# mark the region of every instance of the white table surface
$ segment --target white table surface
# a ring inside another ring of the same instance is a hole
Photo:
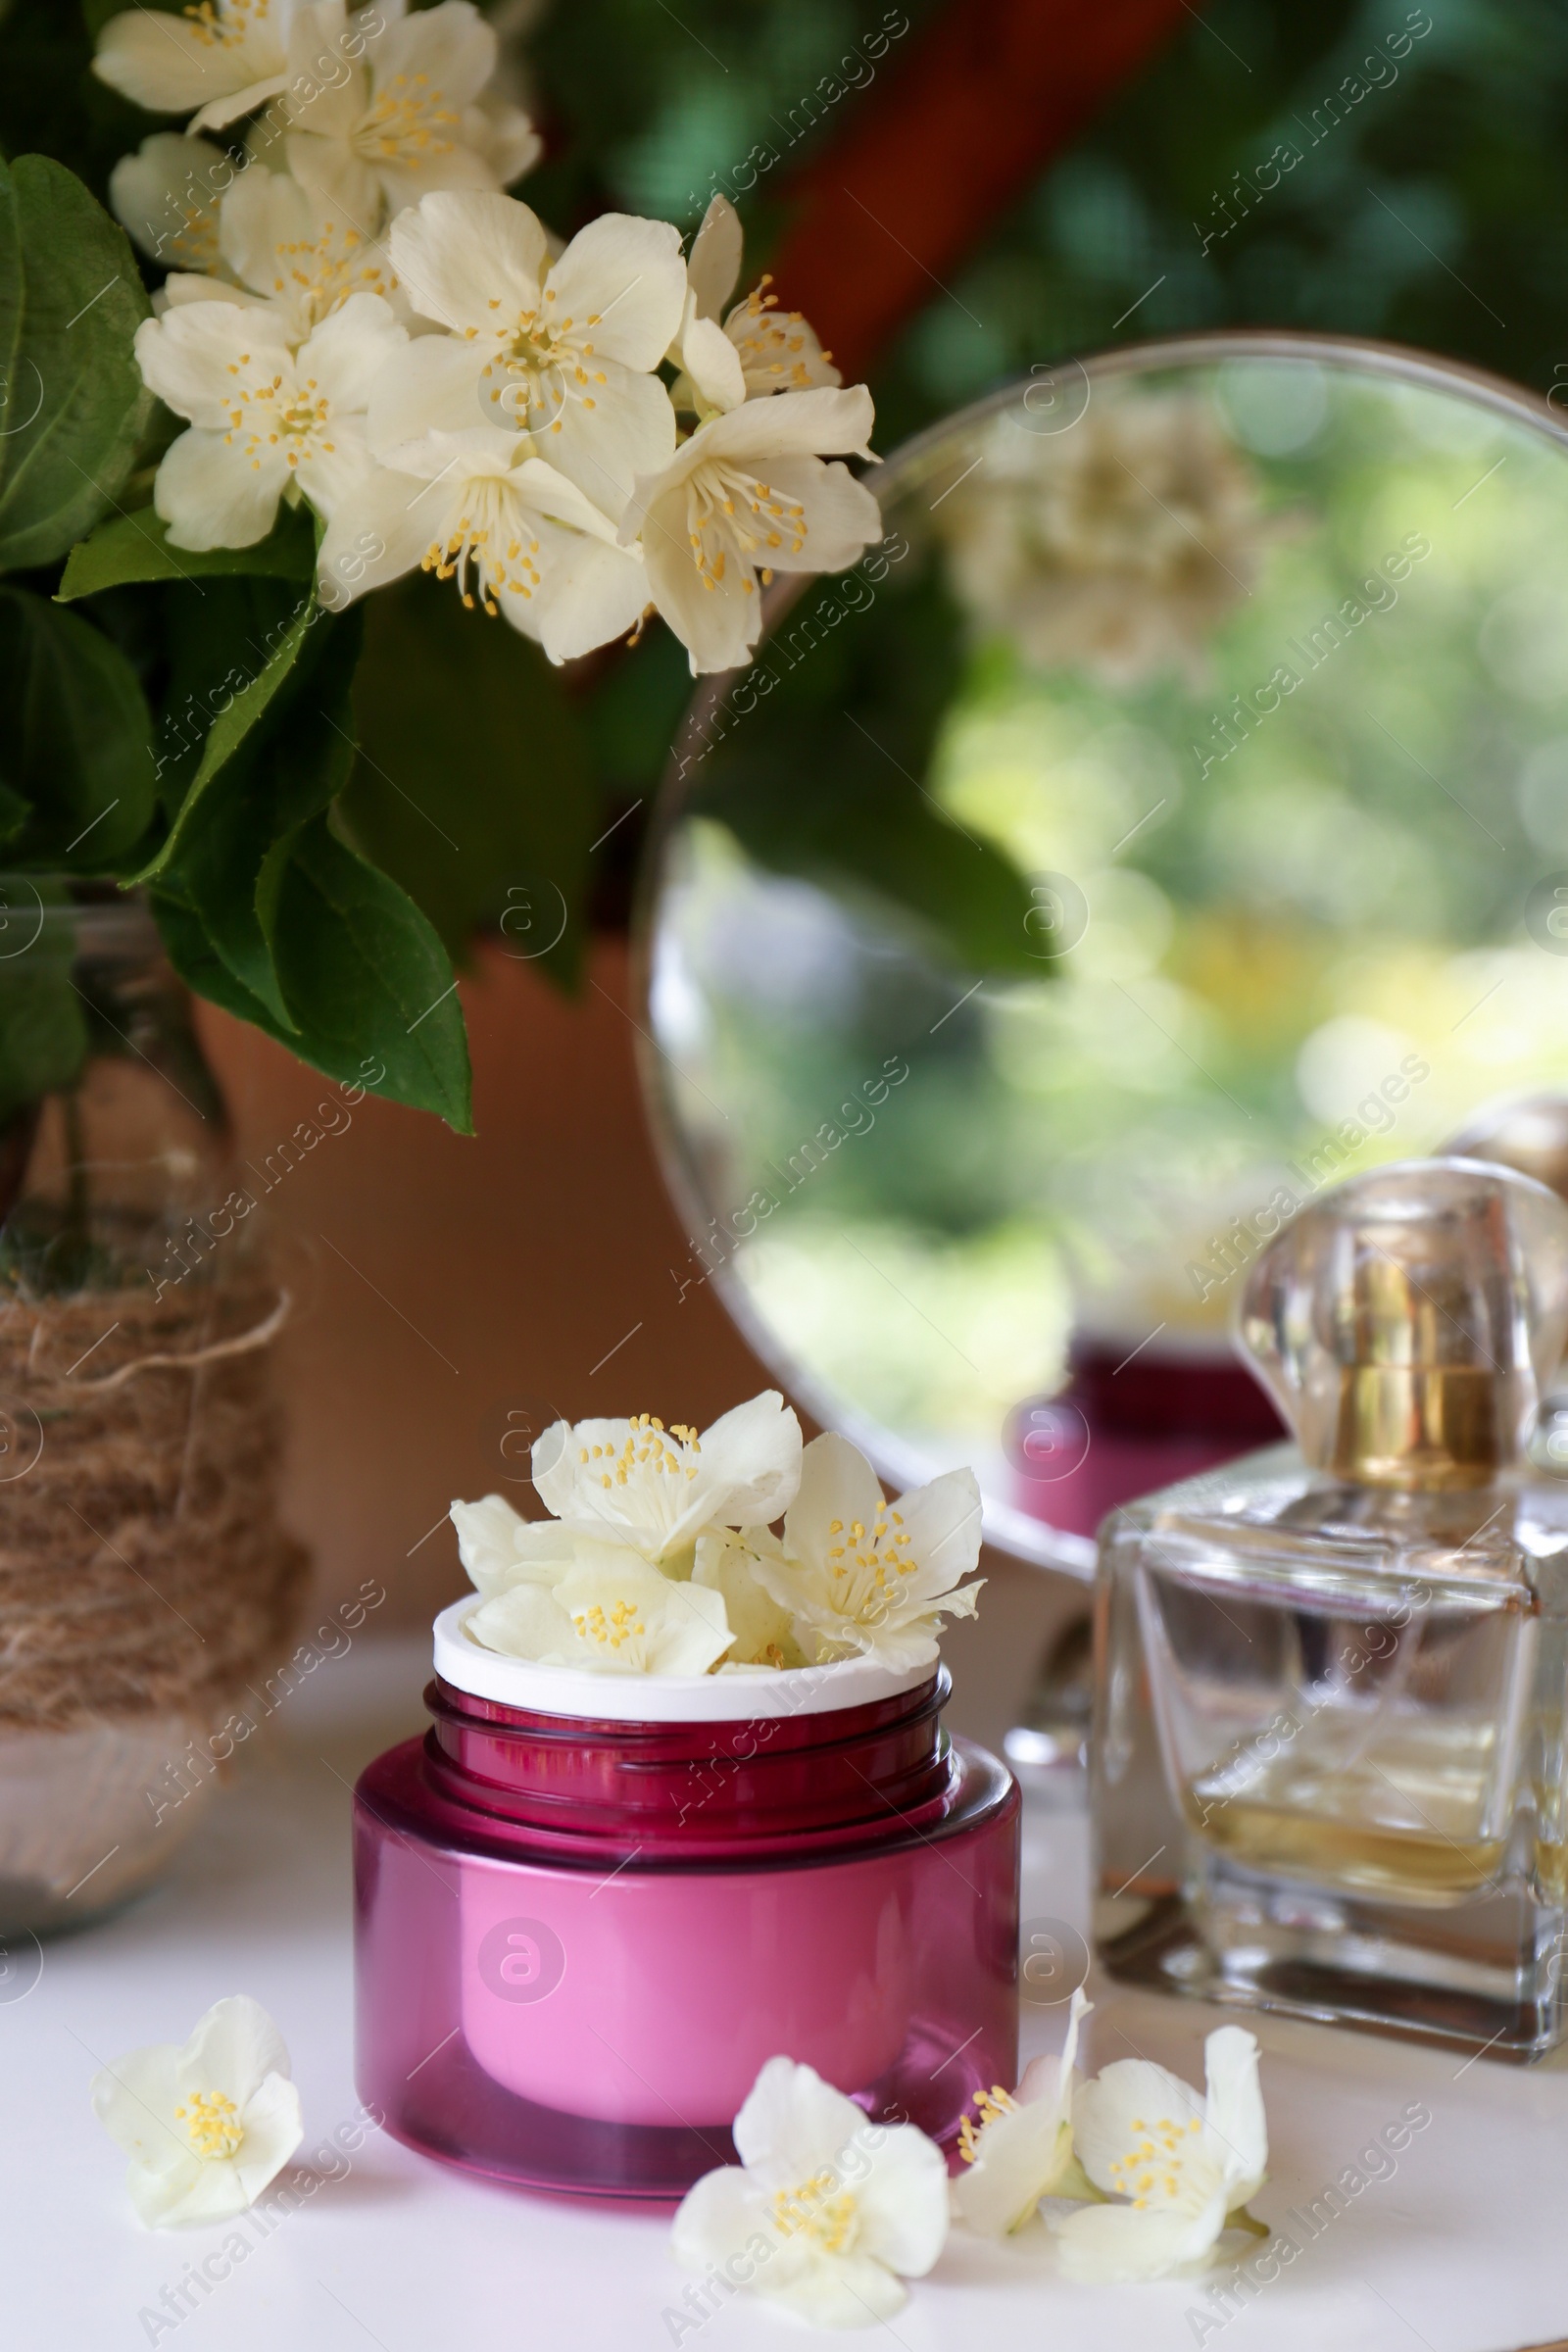
[[[133,2219],[120,2154],[91,2115],[87,2088],[97,2066],[150,2040],[181,2040],[215,1998],[244,1990],[273,2012],[290,2046],[308,2127],[301,2158],[353,2116],[348,1788],[368,1756],[421,1725],[422,1653],[415,1643],[367,1642],[325,1668],[279,1711],[273,1740],[205,1818],[162,1887],[89,1933],[13,1951],[0,1981],[0,2344],[9,2352],[111,2352],[155,2341],[187,2352],[514,2351],[658,2352],[686,2283],[667,2254],[667,2216],[533,2197],[447,2171],[372,2132],[346,2178],[327,2180],[177,2326],[157,2331],[140,2316],[232,2227],[148,2233]],[[1568,2335],[1568,2063],[1527,2071],[1285,2021],[1258,2020],[1273,2169],[1253,2210],[1276,2226],[1312,2201],[1411,2100],[1430,2106],[1433,2123],[1277,2279],[1216,2328],[1203,2281],[1094,2290],[1061,2281],[1043,2227],[998,2248],[954,2234],[936,2270],[884,2331],[905,2352],[1169,2352],[1200,2342],[1232,2352],[1512,2352]],[[1201,2038],[1218,2013],[1090,1980],[1089,2064],[1141,2052],[1201,2082]],[[1087,1894],[1083,1819],[1030,1805],[1026,1813],[1024,1914],[1082,1920]],[[738,2297],[679,2341],[707,2352],[764,2352],[806,2340],[790,2320]],[[1059,2042],[1062,2009],[1026,2009],[1025,2056]]]

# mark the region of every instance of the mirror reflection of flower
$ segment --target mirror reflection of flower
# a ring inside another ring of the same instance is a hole
[[[1049,436],[1021,430],[1009,413],[991,427],[980,464],[933,510],[947,547],[953,589],[982,633],[1001,633],[1033,666],[1083,669],[1104,686],[1126,687],[1172,670],[1201,685],[1210,632],[1255,588],[1268,547],[1290,523],[1264,511],[1257,473],[1207,402],[1184,394],[1119,394],[1113,389],[1094,396],[1076,423]]]

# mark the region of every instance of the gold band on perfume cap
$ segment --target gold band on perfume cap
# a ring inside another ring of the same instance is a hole
[[[1544,1382],[1559,1361],[1568,1325],[1568,1206],[1543,1185],[1503,1167],[1451,1157],[1396,1163],[1346,1182],[1304,1208],[1255,1263],[1243,1298],[1241,1338],[1254,1369],[1292,1423],[1306,1460],[1347,1481],[1411,1491],[1481,1486],[1519,1458]]]
[[[1484,1367],[1367,1365],[1342,1368],[1339,1413],[1332,1456],[1324,1466],[1341,1478],[1359,1483],[1425,1491],[1484,1486],[1517,1456],[1515,1376],[1497,1377]]]

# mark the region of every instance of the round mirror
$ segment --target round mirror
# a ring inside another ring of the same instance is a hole
[[[1375,1160],[1430,1151],[1491,1095],[1568,1082],[1568,430],[1532,395],[1415,354],[1326,339],[1229,335],[1165,342],[1035,375],[924,436],[876,476],[887,536],[843,578],[778,583],[756,669],[709,683],[691,711],[644,875],[645,1083],[692,1250],[675,1282],[713,1282],[762,1356],[809,1410],[855,1437],[896,1484],[973,1461],[982,1479],[990,1539],[1040,1562],[1087,1573],[1099,1517],[1126,1497],[1269,1440],[1279,1425],[1227,1338],[1245,1268],[1305,1199]]]

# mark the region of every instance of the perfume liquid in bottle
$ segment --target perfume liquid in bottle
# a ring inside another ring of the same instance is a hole
[[[1114,1975],[1216,1999],[1421,2035],[1522,2060],[1542,2055],[1565,2031],[1559,1987],[1568,1960],[1568,1486],[1535,1476],[1522,1458],[1544,1383],[1557,1370],[1568,1326],[1568,1208],[1543,1186],[1501,1167],[1452,1158],[1397,1164],[1350,1181],[1304,1209],[1254,1265],[1243,1302],[1242,1343],[1298,1441],[1159,1493],[1109,1519],[1101,1537],[1093,1773],[1099,1955]]]

